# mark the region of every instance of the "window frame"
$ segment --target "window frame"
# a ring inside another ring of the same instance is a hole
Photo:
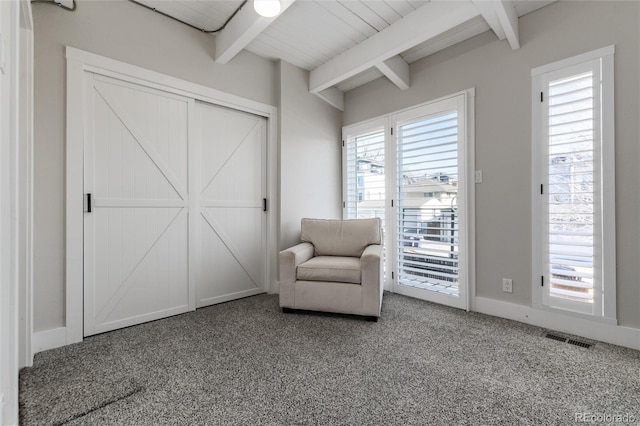
[[[536,68],[531,71],[532,81],[532,193],[532,306],[537,309],[553,311],[588,319],[617,325],[616,312],[615,180],[614,73],[614,59],[615,47],[612,45]],[[579,309],[579,302],[569,303],[561,300],[549,301],[545,295],[548,291],[549,283],[541,284],[541,277],[545,275],[546,266],[545,257],[545,238],[543,234],[547,193],[541,194],[540,184],[548,184],[544,176],[547,165],[548,140],[545,134],[546,115],[544,111],[545,103],[541,102],[541,94],[547,95],[548,83],[552,74],[578,68],[588,63],[592,64],[591,69],[596,69],[600,76],[600,140],[593,143],[599,143],[600,157],[597,165],[600,171],[599,177],[600,191],[594,190],[594,195],[599,195],[598,207],[600,244],[594,246],[595,255],[594,268],[599,271],[601,282],[596,290],[602,293],[594,297],[591,309],[584,309],[587,305],[582,305],[583,309]]]

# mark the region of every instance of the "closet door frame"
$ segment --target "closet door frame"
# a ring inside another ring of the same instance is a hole
[[[66,294],[66,310],[65,345],[83,341],[84,234],[84,184],[83,180],[84,168],[84,124],[86,119],[84,107],[86,94],[85,79],[87,72],[114,78],[160,90],[193,99],[261,116],[267,119],[267,183],[266,196],[269,201],[269,209],[266,213],[267,232],[266,292],[274,292],[277,272],[277,219],[278,215],[277,184],[277,107],[261,103],[122,62],[67,46],[66,50],[67,70],[66,200],[65,224],[66,262],[65,290]],[[189,129],[193,132],[193,127],[190,122]]]

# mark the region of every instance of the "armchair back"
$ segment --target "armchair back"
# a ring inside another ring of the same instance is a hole
[[[367,246],[374,244],[382,244],[381,222],[380,218],[344,220],[310,219],[305,217],[301,223],[301,241],[313,244],[314,248],[314,256],[333,256],[360,257]]]

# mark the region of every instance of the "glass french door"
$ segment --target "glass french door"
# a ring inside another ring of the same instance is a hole
[[[395,258],[393,288],[396,292],[456,307],[465,308],[467,303],[466,292],[467,281],[465,207],[466,203],[465,142],[465,123],[464,96],[459,96],[420,107],[392,117],[392,125],[395,130],[395,147],[396,171],[394,214],[395,218]]]
[[[388,176],[386,164],[386,152],[388,148],[388,119],[381,119],[350,127],[344,132],[343,165],[344,198],[343,215],[344,219],[363,219],[377,217],[381,219],[383,232],[385,239],[383,253],[385,259],[383,281],[386,289],[391,289],[390,275],[388,271],[386,248],[389,244],[389,238],[386,221],[388,205],[387,196]]]
[[[466,101],[468,94],[464,93],[374,120],[347,127],[343,131],[344,144],[343,155],[344,196],[343,217],[349,219],[379,217],[383,220],[385,239],[385,288],[406,295],[461,308],[468,308],[468,264],[467,187],[467,122]]]

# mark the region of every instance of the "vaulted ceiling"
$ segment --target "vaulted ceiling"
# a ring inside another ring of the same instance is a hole
[[[280,14],[273,18],[260,17],[254,10],[251,0],[243,4],[243,0],[137,0],[137,2],[204,30],[218,29],[232,16],[225,28],[215,34],[216,62],[225,64],[244,49],[269,59],[281,59],[311,72],[309,90],[339,109],[343,108],[343,93],[385,75],[402,91],[410,87],[410,75],[409,64],[455,44],[489,30],[493,31],[499,40],[505,40],[505,49],[519,49],[518,18],[551,3],[556,0],[280,0],[282,7]]]

